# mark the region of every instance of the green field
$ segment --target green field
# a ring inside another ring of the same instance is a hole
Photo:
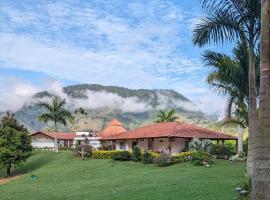
[[[87,200],[172,200],[233,200],[235,195],[234,189],[238,182],[242,179],[245,167],[243,163],[232,163],[222,160],[217,161],[215,165],[209,168],[199,167],[195,167],[188,163],[175,165],[168,167],[161,168],[154,165],[145,165],[140,163],[128,162],[118,162],[110,160],[104,160],[90,159],[82,161],[75,157],[69,152],[62,152],[57,154],[52,152],[45,152],[41,153],[36,153],[21,167],[16,169],[15,174],[26,173],[26,174],[5,184],[0,185],[0,200],[7,200]],[[39,177],[34,181],[30,179],[31,172]],[[4,172],[1,171],[2,177]]]

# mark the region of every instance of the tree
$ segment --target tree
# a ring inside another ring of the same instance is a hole
[[[11,174],[11,167],[20,164],[26,160],[31,154],[32,148],[31,144],[31,140],[28,134],[29,134],[26,128],[18,123],[14,115],[9,113],[6,113],[6,114],[2,119],[0,126],[0,164],[6,167],[6,172],[8,176]]]
[[[238,146],[239,144],[239,149],[238,155],[241,156],[243,149],[241,146],[243,137],[242,129],[248,127],[248,97],[249,93],[248,88],[248,50],[247,46],[245,42],[238,42],[236,46],[233,50],[233,57],[212,51],[205,51],[203,55],[203,60],[206,66],[210,68],[210,72],[207,78],[207,82],[213,87],[215,92],[222,95],[226,96],[227,100],[226,113],[225,119],[222,121],[222,125],[229,124],[239,125],[239,139]],[[255,53],[255,64],[256,74],[257,86],[259,86],[259,53],[257,50]]]
[[[44,111],[45,112],[38,117],[39,121],[47,123],[48,122],[53,122],[54,127],[54,131],[57,132],[58,130],[58,124],[67,125],[68,120],[69,121],[73,121],[75,119],[74,118],[71,113],[64,107],[66,103],[66,101],[61,99],[58,97],[53,97],[52,101],[51,103],[43,102],[42,102],[38,104]],[[55,150],[57,153],[58,149],[58,142],[56,137],[55,139]]]
[[[256,131],[257,119],[257,103],[256,95],[257,97],[256,84],[255,69],[254,50],[258,44],[258,40],[260,35],[260,0],[202,0],[202,6],[208,15],[207,17],[201,19],[196,26],[193,32],[193,42],[195,45],[202,46],[212,41],[216,43],[222,43],[225,41],[231,41],[236,40],[245,41],[248,45],[248,66],[249,94],[248,103],[249,113],[248,111],[249,119],[249,152],[247,165],[248,173],[252,174],[254,166],[254,135]]]
[[[251,178],[252,180],[252,199],[255,200],[263,199],[266,200],[270,199],[270,161],[270,0],[262,0],[262,7],[261,14],[262,18],[261,29],[261,45],[260,43],[261,51],[260,65],[261,71],[260,80],[261,84],[260,85],[259,108],[259,128],[255,140],[255,145],[256,149],[255,156],[255,168],[254,173]]]
[[[157,114],[157,119],[153,122],[158,123],[171,122],[175,122],[178,118],[179,117],[175,116],[175,110],[171,109],[173,110],[166,111],[168,112],[164,111],[159,111],[158,116]]]

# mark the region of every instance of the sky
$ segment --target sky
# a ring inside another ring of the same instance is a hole
[[[198,0],[148,0],[80,0],[38,0],[1,0],[0,5],[0,94],[0,111],[7,109],[18,109],[25,100],[38,91],[45,90],[56,82],[63,86],[82,83],[122,86],[133,89],[145,88],[150,89],[173,89],[189,98],[206,113],[223,115],[225,102],[224,97],[216,95],[206,82],[206,77],[209,70],[202,62],[201,55],[204,49],[217,49],[223,52],[229,52],[228,45],[216,47],[212,44],[203,48],[196,47],[192,43],[192,29],[203,13]]]

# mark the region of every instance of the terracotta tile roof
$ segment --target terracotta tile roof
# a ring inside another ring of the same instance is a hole
[[[43,134],[53,138],[56,138],[62,140],[73,140],[76,136],[76,134],[75,133],[71,133],[55,132],[48,132],[38,131],[40,132],[36,132],[30,135],[32,136],[38,134]]]
[[[99,137],[109,137],[117,134],[122,133],[127,131],[121,122],[120,123],[117,119],[113,119],[107,126],[99,135]]]
[[[149,125],[144,127],[138,128],[122,133],[109,136],[103,138],[100,140],[107,140],[126,139],[147,138],[171,137],[192,138],[213,139],[227,139],[236,140],[237,138],[233,136],[214,131],[195,125],[182,122],[170,122],[166,123],[161,123]]]

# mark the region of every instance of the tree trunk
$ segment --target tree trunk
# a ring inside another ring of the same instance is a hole
[[[237,144],[238,148],[238,157],[241,158],[243,157],[243,128],[240,126],[239,125],[238,132],[238,140]]]
[[[254,159],[255,153],[254,140],[254,136],[256,132],[257,120],[257,116],[256,89],[256,78],[255,71],[254,52],[254,48],[253,39],[251,39],[249,43],[249,50],[248,48],[249,54],[249,109],[248,113],[249,121],[249,136],[248,151],[247,168],[247,172],[249,176],[252,176],[254,167]]]
[[[7,176],[10,176],[11,174],[11,165],[8,165],[6,171]]]
[[[58,141],[56,137],[54,139],[54,149],[57,154],[59,152],[58,145]],[[57,131],[57,123],[55,120],[54,125],[54,129],[56,133]]]
[[[261,199],[266,200],[270,200],[270,38],[270,0],[262,0],[261,21],[262,19],[261,28],[261,36],[260,69],[260,87],[259,110],[259,129],[256,135],[255,140],[256,149],[255,154],[255,164],[254,173],[252,177],[252,200],[259,200]]]

